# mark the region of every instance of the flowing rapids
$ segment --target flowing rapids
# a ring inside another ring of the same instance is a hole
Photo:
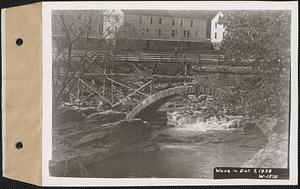
[[[157,136],[160,147],[160,151],[150,152],[144,152],[125,154],[114,157],[100,163],[87,168],[90,177],[119,178],[149,178],[153,177],[158,178],[213,178],[213,167],[235,167],[240,166],[253,157],[255,153],[265,146],[266,141],[262,133],[258,130],[250,130],[246,131],[242,128],[238,128],[240,117],[234,117],[227,119],[220,119],[212,118],[205,120],[199,115],[195,114],[191,115],[182,115],[175,112],[169,114],[169,123],[175,125],[174,127],[166,127],[153,130],[153,134]]]

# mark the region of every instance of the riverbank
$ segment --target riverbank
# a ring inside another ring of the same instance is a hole
[[[49,167],[51,176],[76,177],[90,176],[86,168],[88,165],[94,165],[106,159],[125,153],[152,151],[160,150],[155,138],[151,134],[151,130],[150,125],[139,119],[125,120],[125,114],[118,112],[109,111],[95,114],[86,117],[76,110],[65,110],[58,115],[52,131],[53,137],[53,147],[52,160]]]
[[[254,167],[275,168],[288,168],[288,153],[289,147],[288,149],[289,142],[288,127],[288,123],[279,121],[275,118],[269,118],[263,117],[255,121],[256,125],[258,125],[266,137],[268,141],[265,147],[255,154],[252,159],[248,161],[243,164],[244,167]]]

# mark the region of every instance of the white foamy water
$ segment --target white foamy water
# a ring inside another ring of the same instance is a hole
[[[216,117],[212,117],[206,120],[203,119],[203,115],[199,114],[187,115],[186,116],[179,114],[176,112],[169,114],[169,122],[174,124],[177,126],[173,129],[179,130],[192,131],[198,131],[219,130],[232,130],[235,128],[229,128],[235,124],[239,124],[239,119],[232,119],[226,120],[225,118],[217,119]]]

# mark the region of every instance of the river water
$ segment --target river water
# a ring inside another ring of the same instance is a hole
[[[157,129],[153,129],[153,134],[157,135],[161,150],[153,152],[144,152],[125,154],[114,157],[100,163],[87,168],[89,177],[106,178],[213,178],[213,167],[239,167],[249,160],[261,149],[265,146],[266,140],[261,132],[257,129],[245,130],[241,128],[229,128],[229,120],[219,120],[212,118],[205,122],[196,118],[187,117],[179,119],[178,117],[171,115],[170,122],[173,121],[174,127],[166,127]]]

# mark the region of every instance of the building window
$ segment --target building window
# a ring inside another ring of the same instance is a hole
[[[162,24],[162,20],[163,19],[159,18],[159,24]]]
[[[158,34],[160,37],[162,32],[161,29],[158,29]]]
[[[190,25],[190,27],[193,27],[193,20],[191,20]]]
[[[175,18],[172,18],[172,25],[175,25]]]
[[[180,25],[182,28],[183,24],[183,20],[181,19]]]
[[[150,24],[154,23],[153,22],[153,18],[151,16],[150,18]]]
[[[198,36],[198,31],[197,32],[196,30],[195,35]]]
[[[142,28],[142,35],[145,35],[145,28]]]
[[[187,31],[187,37],[188,39],[190,35],[190,31]]]
[[[215,24],[215,28],[217,28],[218,23],[216,21]]]
[[[175,31],[176,30],[172,29],[172,37],[176,36],[175,35]]]
[[[148,27],[147,29],[146,27],[146,35],[148,35],[149,31]]]
[[[215,39],[217,39],[217,32],[215,32]]]
[[[184,37],[186,37],[186,30],[184,30]]]

